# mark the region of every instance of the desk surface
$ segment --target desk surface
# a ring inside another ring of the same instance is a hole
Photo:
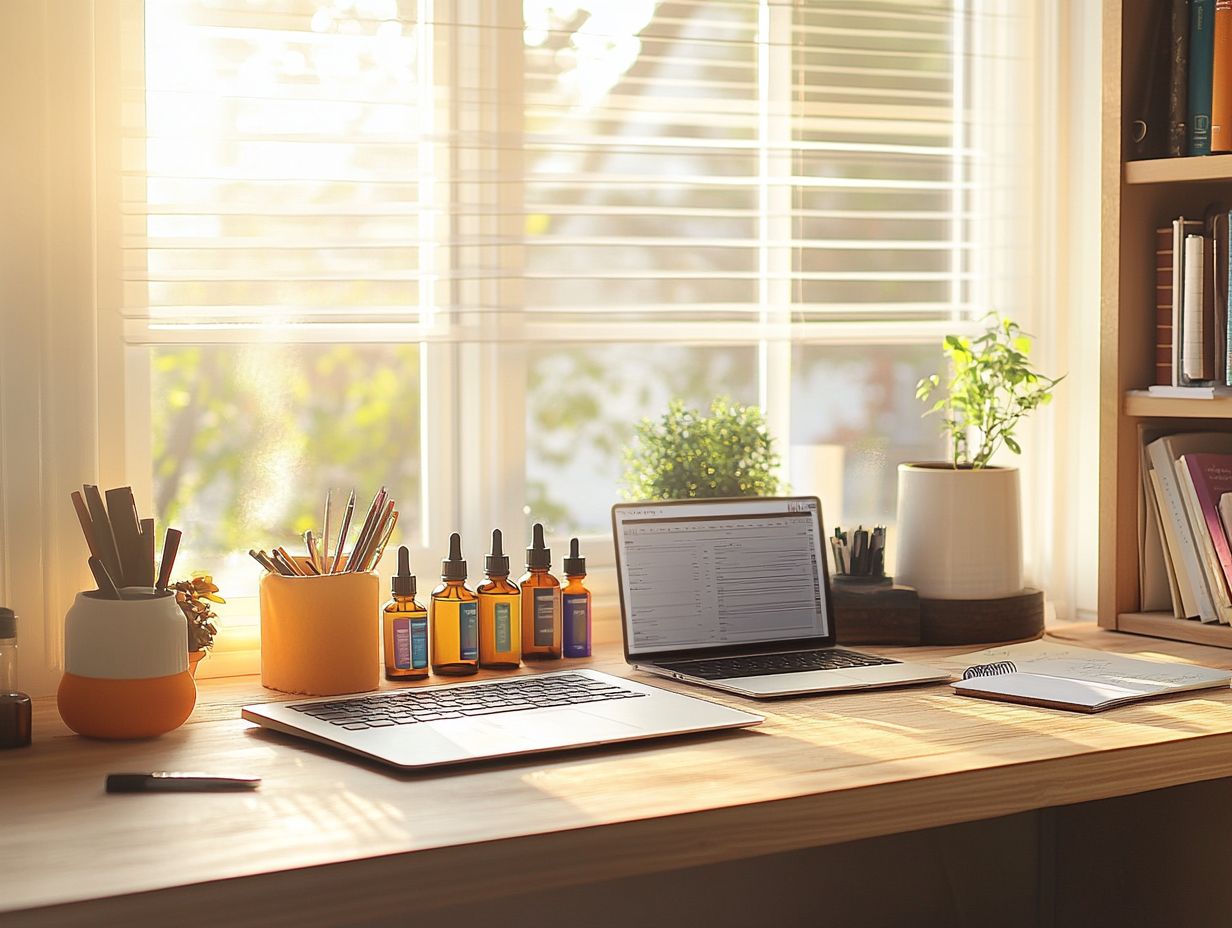
[[[458,901],[737,859],[1115,796],[1232,775],[1232,690],[1205,691],[1089,716],[957,697],[944,685],[759,703],[767,721],[757,728],[723,734],[512,760],[430,774],[401,774],[256,728],[238,719],[238,706],[271,698],[253,677],[204,682],[193,719],[178,731],[148,742],[106,743],[74,737],[60,722],[52,699],[36,701],[34,747],[0,754],[0,922],[67,924],[139,913],[180,923],[276,924],[290,893],[298,900],[296,924],[347,887],[349,915],[405,913],[409,893],[420,911]],[[258,793],[107,796],[101,789],[105,772],[156,769],[254,772],[265,779]],[[1051,634],[1080,645],[1230,667],[1232,651],[1123,635],[1086,626],[1061,626]],[[973,648],[878,650],[946,664]],[[586,664],[621,674],[629,673],[612,649]],[[709,692],[708,697],[747,707],[750,702]]]

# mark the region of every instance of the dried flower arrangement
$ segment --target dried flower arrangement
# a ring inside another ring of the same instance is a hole
[[[212,644],[217,631],[213,621],[217,617],[212,608],[213,603],[223,604],[225,600],[218,595],[219,589],[212,581],[212,577],[208,575],[194,575],[191,580],[177,582],[171,586],[175,591],[176,601],[185,615],[188,627],[188,650],[191,652],[208,649]]]

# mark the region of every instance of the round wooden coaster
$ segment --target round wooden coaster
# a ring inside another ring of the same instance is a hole
[[[1041,590],[1025,589],[1017,595],[993,599],[969,600],[920,599],[921,644],[929,645],[989,644],[1037,638],[1044,632],[1044,597]]]

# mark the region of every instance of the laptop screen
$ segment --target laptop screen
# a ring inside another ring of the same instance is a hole
[[[627,651],[629,655],[692,650],[824,637],[830,634],[819,501],[815,498],[741,499],[622,504],[612,508]]]

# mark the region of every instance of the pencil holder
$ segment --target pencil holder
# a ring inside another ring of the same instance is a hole
[[[195,706],[196,688],[188,669],[186,621],[171,591],[126,588],[121,599],[107,599],[95,590],[78,594],[65,619],[65,670],[57,694],[58,709],[67,727],[82,735],[105,739],[132,739],[153,737],[175,729],[187,719]]]
[[[379,628],[380,611],[379,582],[375,573],[345,573],[295,578],[267,573],[260,582],[261,647],[262,685],[286,693],[320,696],[345,694],[378,689],[380,669]]]

